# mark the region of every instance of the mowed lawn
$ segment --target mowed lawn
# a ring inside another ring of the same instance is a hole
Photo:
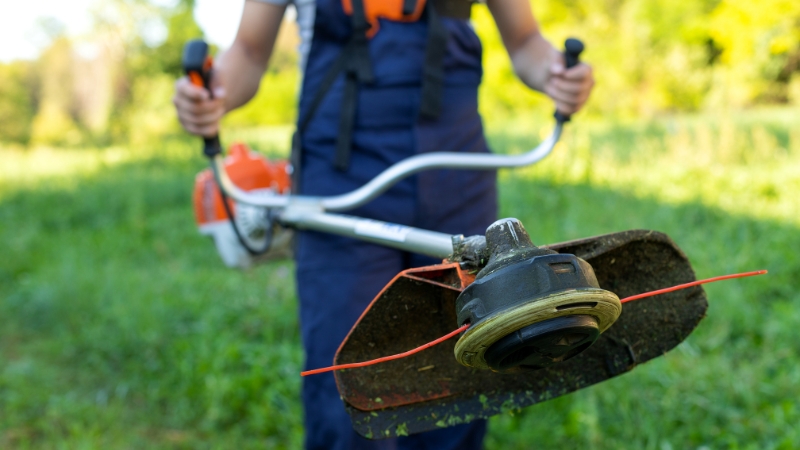
[[[0,448],[299,448],[303,440],[299,399],[301,361],[292,263],[279,261],[243,273],[223,267],[211,242],[196,232],[191,204],[193,176],[205,166],[195,140],[177,136],[146,148],[0,150]],[[779,110],[718,117],[679,117],[644,123],[573,123],[555,154],[535,167],[501,172],[501,215],[521,218],[536,243],[548,243],[628,229],[645,228],[667,232],[689,256],[699,277],[768,268],[769,275],[708,285],[709,312],[696,331],[679,348],[620,377],[567,396],[491,419],[487,449],[568,448],[797,448],[800,444],[800,133],[800,110]],[[519,152],[534,144],[550,126],[527,128],[521,123],[488,130],[496,152]],[[281,155],[288,142],[288,128],[239,133],[268,154]]]

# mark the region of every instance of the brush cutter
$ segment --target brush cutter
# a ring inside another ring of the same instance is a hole
[[[569,118],[557,113],[553,133],[529,153],[512,156],[476,154],[434,153],[414,156],[390,167],[356,191],[329,197],[310,197],[290,194],[289,167],[285,162],[269,162],[238,144],[223,160],[218,138],[205,139],[204,151],[212,167],[197,177],[194,205],[202,232],[212,235],[225,262],[232,266],[249,266],[260,255],[276,251],[288,241],[285,230],[300,229],[337,234],[443,259],[443,264],[401,271],[376,297],[352,329],[335,356],[335,364],[354,363],[408,350],[466,325],[457,342],[451,340],[405,358],[334,373],[338,388],[357,432],[369,439],[403,435],[464,423],[551,399],[622,374],[642,363],[664,354],[686,338],[704,316],[707,308],[706,294],[699,286],[635,302],[622,308],[620,297],[696,280],[688,258],[667,235],[655,231],[635,230],[550,245],[535,246],[520,221],[504,218],[491,225],[483,236],[452,235],[340,214],[369,202],[402,178],[427,169],[500,169],[535,164],[551,152]],[[206,44],[195,40],[185,47],[183,66],[196,84],[207,85],[209,67]],[[572,38],[566,42],[567,65],[575,65],[583,45]]]

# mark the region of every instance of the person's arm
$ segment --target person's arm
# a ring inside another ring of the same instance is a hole
[[[563,55],[550,44],[542,35],[531,11],[529,0],[487,0],[488,6],[493,16],[510,57],[516,74],[530,88],[545,93],[555,101],[557,109],[565,114],[573,114],[581,108],[588,98],[594,84],[594,80],[591,67],[583,62],[567,71],[564,67]]]
[[[186,76],[176,81],[176,90],[173,100],[181,123],[186,130],[194,134],[209,137],[217,134],[220,119],[225,113],[246,103],[255,96],[272,52],[286,6],[254,1],[246,1],[236,38],[230,48],[216,58],[212,74],[211,86],[215,96],[212,100],[205,89],[192,85]]]

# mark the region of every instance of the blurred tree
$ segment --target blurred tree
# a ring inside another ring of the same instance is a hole
[[[114,135],[124,136],[138,144],[149,143],[166,135],[180,130],[171,101],[175,79],[182,75],[181,60],[183,46],[189,40],[203,37],[203,33],[193,17],[194,0],[180,0],[174,8],[153,8],[152,4],[147,3],[165,27],[165,37],[160,43],[147,42],[139,33],[139,38],[127,45],[124,69],[126,76],[125,88],[115,120],[117,125]]]
[[[25,61],[18,61],[8,64],[0,64],[0,141],[13,142],[25,144],[29,143],[31,132],[31,125],[37,106],[39,88],[33,64]]]
[[[727,69],[720,80],[729,101],[735,105],[745,105],[754,103],[785,102],[789,99],[789,84],[793,74],[800,71],[800,2],[793,0],[736,1],[722,0],[710,16],[711,35],[721,48],[720,59]]]
[[[37,61],[36,65],[38,76],[41,81],[41,94],[36,114],[33,119],[31,127],[31,141],[38,144],[59,145],[74,145],[81,141],[81,132],[76,122],[77,112],[74,91],[70,88],[73,84],[73,44],[65,35],[56,39]]]
[[[532,0],[532,6],[545,36],[558,47],[569,36],[580,37],[588,48],[582,57],[594,66],[598,86],[587,106],[588,114],[624,116],[648,115],[671,110],[692,110],[701,108],[710,85],[712,60],[709,56],[709,35],[707,19],[717,0],[687,1],[657,0],[575,0],[568,2],[549,0]],[[491,18],[483,6],[475,10],[476,27],[484,45],[485,77],[481,92],[481,108],[485,115],[507,117],[522,108],[530,108],[548,101],[545,97],[529,93],[515,78]]]
[[[171,75],[176,78],[182,75],[181,58],[184,45],[187,41],[204,37],[204,33],[195,20],[193,15],[195,0],[180,0],[174,10],[167,10],[164,16],[167,27],[167,36],[163,43],[149,51],[144,52],[147,56],[147,66],[154,71]]]
[[[109,139],[117,141],[134,140],[138,143],[153,140],[179,130],[170,100],[173,80],[180,72],[180,57],[183,43],[190,38],[202,37],[202,32],[192,16],[194,0],[181,0],[173,7],[160,6],[147,0],[113,0],[98,4],[93,13],[95,23],[91,38],[96,42],[102,42],[108,56],[104,67],[109,76],[109,84],[102,88],[107,91],[113,107],[108,110],[106,133]]]

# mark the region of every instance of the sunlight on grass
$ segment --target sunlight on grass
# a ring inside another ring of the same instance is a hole
[[[38,183],[59,179],[65,182],[76,177],[83,178],[90,177],[100,172],[128,163],[140,162],[158,158],[162,159],[179,160],[198,156],[187,152],[187,146],[180,141],[174,141],[172,145],[144,146],[136,148],[129,148],[118,146],[103,148],[91,148],[69,149],[38,146],[28,149],[0,146],[0,154],[3,162],[0,166],[0,194],[20,188],[35,188]]]
[[[35,189],[45,182],[49,183],[56,182],[65,189],[74,184],[79,179],[86,179],[108,170],[127,164],[149,161],[192,161],[201,165],[205,161],[202,156],[200,139],[181,134],[156,144],[124,147],[120,146],[101,148],[74,148],[70,149],[38,146],[28,149],[17,146],[4,146],[0,143],[0,154],[3,162],[0,166],[0,198],[19,189]],[[270,126],[230,130],[224,136],[223,145],[228,145],[234,142],[245,142],[254,149],[272,158],[288,158],[293,126]]]
[[[716,125],[705,121],[666,120],[649,124],[633,137],[617,136],[619,127],[611,124],[570,124],[553,154],[541,163],[515,172],[536,179],[546,179],[559,184],[587,183],[600,187],[632,193],[641,198],[654,198],[673,205],[697,201],[732,213],[755,218],[772,218],[800,224],[800,170],[800,128],[789,126],[780,138],[762,125],[740,127],[729,118]],[[168,146],[136,148],[111,147],[100,149],[60,149],[40,146],[27,151],[17,148],[0,148],[5,160],[0,170],[0,192],[24,186],[32,187],[38,182],[55,178],[85,177],[121,164],[158,158],[176,160],[195,159],[200,162],[199,145],[193,147],[190,140],[185,138]],[[286,126],[232,129],[225,134],[225,142],[243,141],[272,158],[286,158],[293,128]],[[497,146],[499,152],[516,152],[527,150],[534,141],[533,136],[544,137],[552,130],[550,124],[541,125],[532,132],[522,127],[519,121],[517,126],[504,129],[505,136]],[[791,110],[779,118],[799,116]],[[514,142],[508,142],[508,135],[515,137]]]
[[[653,130],[643,130],[632,138],[616,133],[613,125],[571,125],[553,154],[540,164],[521,170],[527,178],[547,180],[557,184],[589,184],[595,186],[633,194],[639,198],[650,198],[672,205],[696,202],[734,214],[755,218],[776,219],[800,226],[800,153],[800,129],[792,127],[775,132],[762,125],[741,127],[729,120],[714,125],[702,122],[670,121],[656,122],[649,125]]]
[[[75,175],[79,174],[86,175],[96,172],[104,167],[109,167],[121,163],[140,159],[141,156],[120,147],[112,147],[104,149],[86,150],[63,149],[47,147],[36,147],[29,150],[14,148],[1,148],[4,163],[0,171],[0,182],[7,184],[24,183],[50,177]]]

